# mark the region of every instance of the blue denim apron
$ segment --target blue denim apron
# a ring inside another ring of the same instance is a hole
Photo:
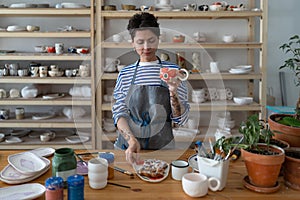
[[[133,78],[125,100],[125,103],[129,109],[130,119],[127,120],[130,127],[134,135],[141,145],[141,149],[146,149],[153,150],[174,148],[174,137],[172,131],[172,121],[170,118],[172,112],[170,102],[169,90],[165,82],[161,81],[161,86],[137,85],[134,84],[139,63],[138,60],[135,70]],[[115,143],[115,146],[125,150],[128,146],[127,142],[119,132],[118,137]],[[162,67],[161,62],[159,58],[159,62]]]

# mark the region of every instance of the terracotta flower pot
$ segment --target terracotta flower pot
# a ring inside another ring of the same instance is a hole
[[[286,152],[285,163],[284,161],[283,168],[283,172],[285,183],[287,186],[291,188],[296,190],[300,190],[300,148],[290,148],[285,150]]]
[[[300,128],[296,127],[293,127],[281,124],[275,121],[277,120],[274,119],[286,116],[290,116],[291,115],[281,114],[272,114],[271,116],[270,114],[268,121],[270,128],[270,130],[274,133],[274,137],[281,140],[285,141],[289,143],[291,147],[300,147]]]
[[[245,162],[250,182],[254,185],[258,187],[271,187],[275,186],[280,172],[281,166],[284,161],[285,156],[284,151],[282,148],[273,145],[269,145],[269,150],[279,153],[275,155],[264,155],[250,152],[243,149],[242,150],[242,156]],[[268,148],[266,144],[259,144],[259,148],[264,149]]]

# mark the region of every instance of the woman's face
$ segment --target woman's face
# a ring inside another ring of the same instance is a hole
[[[158,37],[151,31],[149,30],[137,30],[134,38],[132,44],[138,54],[139,54],[141,63],[142,62],[147,62],[154,61],[157,59],[155,54],[158,47],[159,41]]]

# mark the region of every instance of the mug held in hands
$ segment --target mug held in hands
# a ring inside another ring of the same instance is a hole
[[[178,79],[182,81],[186,81],[187,80],[189,76],[189,72],[185,69],[184,68],[180,69],[174,68],[169,68],[165,67],[160,69],[160,78],[166,82],[176,82],[177,80]]]

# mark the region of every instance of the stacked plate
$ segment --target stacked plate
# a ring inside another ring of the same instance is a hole
[[[245,74],[251,72],[252,68],[252,66],[250,65],[239,65],[241,66],[236,66],[231,68],[229,71],[230,73],[235,74]]]
[[[50,160],[47,159],[43,157],[41,157],[36,154],[32,152],[25,152],[21,153],[15,154],[8,156],[8,160],[9,164],[0,172],[0,180],[6,183],[11,184],[18,184],[28,182],[40,176],[46,172],[47,172],[50,167]]]

